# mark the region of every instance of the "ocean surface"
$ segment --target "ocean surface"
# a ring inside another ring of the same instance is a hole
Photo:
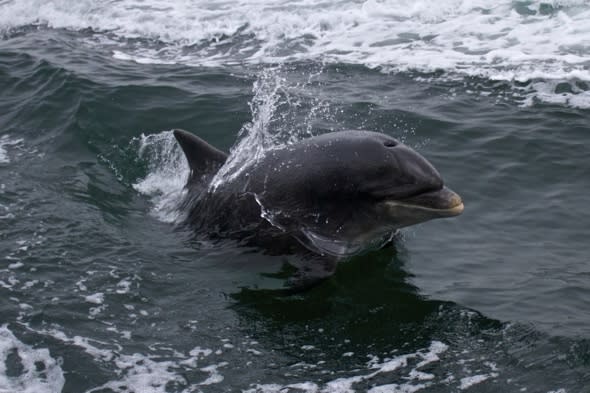
[[[419,393],[466,392],[588,393],[590,387],[590,2],[579,0],[436,0],[276,0],[172,0],[0,0],[0,393],[323,392]],[[191,229],[180,225],[187,165],[170,132],[174,127],[189,130],[231,154],[233,167],[224,169],[228,177],[262,150],[334,130],[367,129],[397,137],[429,159],[465,201],[464,215],[405,228],[392,246],[358,255],[340,264],[334,277],[309,291],[294,296],[278,296],[269,290],[284,285],[284,259],[225,240],[196,240]]]

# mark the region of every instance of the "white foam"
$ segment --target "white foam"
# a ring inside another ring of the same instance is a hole
[[[166,391],[166,384],[173,382],[179,383],[183,383],[184,379],[180,376],[168,370],[173,365],[170,361],[155,362],[138,353],[133,355],[122,357],[116,360],[117,367],[121,370],[127,370],[124,377],[118,381],[111,381],[90,390],[87,392],[101,391],[108,389],[115,391],[124,391],[132,393],[161,393]]]
[[[217,384],[223,381],[224,377],[219,370],[229,364],[225,362],[216,363],[201,367],[198,366],[199,361],[212,354],[210,349],[196,347],[187,355],[169,348],[159,348],[161,350],[165,349],[172,352],[172,356],[167,356],[168,360],[162,360],[161,354],[142,354],[138,353],[128,354],[123,353],[123,348],[114,341],[109,343],[78,336],[70,337],[57,329],[36,331],[40,334],[45,334],[63,342],[77,346],[98,361],[107,363],[117,370],[118,379],[109,381],[102,385],[90,389],[86,393],[99,392],[104,390],[123,391],[130,393],[166,393],[171,385],[183,386],[186,392],[200,391],[199,386]],[[208,374],[203,381],[193,381],[189,384],[184,375],[187,369],[201,371]],[[156,351],[158,348],[150,348]]]
[[[132,283],[129,279],[123,279],[117,283],[117,287],[116,292],[118,294],[126,294],[130,292],[130,290]]]
[[[25,264],[20,261],[14,263],[12,263],[8,265],[8,268],[11,269],[17,269],[23,267],[24,265]]]
[[[383,385],[374,387],[368,390],[368,393],[413,393],[426,387],[426,385],[421,384],[417,385],[397,384],[390,384],[388,385]]]
[[[368,392],[377,393],[412,393],[428,387],[434,384],[434,375],[417,370],[426,365],[440,360],[439,356],[448,350],[448,345],[434,340],[428,348],[412,353],[401,355],[379,362],[378,358],[373,355],[367,363],[367,368],[370,372],[349,377],[337,378],[321,386],[309,381],[282,386],[277,384],[258,384],[243,392],[248,393],[262,392],[267,393],[282,392],[290,389],[297,389],[309,393],[353,393],[357,391],[353,385],[364,382],[371,384],[376,376],[385,376],[391,373],[410,368],[408,374],[401,378],[407,382],[381,385],[372,387]],[[400,378],[396,376],[396,381]]]
[[[288,385],[287,388],[299,390],[301,390],[305,392],[314,393],[318,392],[318,385],[312,382],[304,382],[302,383],[297,383]]]
[[[8,155],[7,146],[17,145],[18,144],[22,142],[22,139],[12,139],[7,135],[3,135],[5,136],[0,137],[0,164],[6,164],[10,162],[10,159]]]
[[[568,86],[571,91],[563,92],[558,92],[558,85],[561,83],[557,81],[539,81],[531,84],[529,87],[520,89],[524,92],[526,98],[524,101],[524,106],[531,106],[538,101],[544,103],[562,105],[580,109],[590,108],[590,90],[584,90],[577,87],[575,83],[569,83]]]
[[[285,390],[286,387],[282,385],[276,384],[255,384],[251,389],[243,390],[242,393],[280,393],[280,392]]]
[[[224,0],[197,1],[131,0],[103,3],[86,0],[58,0],[50,2],[39,0],[8,0],[0,5],[0,31],[31,24],[45,24],[51,27],[78,30],[89,28],[109,33],[94,40],[99,44],[112,46],[115,58],[146,63],[180,63],[196,65],[232,64],[236,62],[267,63],[307,59],[350,63],[396,70],[442,70],[505,80],[527,80],[540,75],[549,79],[590,78],[587,43],[590,38],[590,7],[585,0],[532,0],[527,2],[475,0],[379,0],[327,2],[318,0],[287,1],[239,0],[229,3]],[[145,39],[142,43],[127,44],[129,39]]]
[[[79,291],[87,291],[87,288],[85,284],[83,283],[87,281],[87,278],[83,278],[78,281],[77,281],[75,285],[76,285]]]
[[[206,357],[212,354],[212,350],[206,348],[204,349],[198,346],[194,348],[188,353],[193,357],[197,357],[195,358],[202,357]]]
[[[440,360],[438,355],[442,353],[447,351],[449,347],[445,344],[439,341],[433,341],[430,346],[428,351],[421,353],[422,361],[418,363],[417,367],[421,367],[430,363]]]
[[[483,382],[489,379],[490,378],[496,377],[499,375],[497,373],[493,373],[489,374],[480,374],[462,378],[460,382],[459,390],[464,390],[469,388],[475,385]]]
[[[79,336],[69,337],[61,331],[54,329],[39,331],[35,333],[48,335],[62,342],[76,346],[98,361],[116,369],[118,374],[115,379],[90,389],[88,393],[106,390],[121,391],[132,393],[163,393],[171,386],[176,386],[182,391],[201,391],[200,387],[218,384],[224,381],[223,368],[228,366],[228,362],[201,363],[214,353],[211,349],[195,347],[187,354],[171,348],[156,345],[149,348],[149,353],[125,354],[124,348],[115,341],[103,342]],[[370,393],[413,393],[441,383],[449,384],[455,380],[449,377],[442,381],[436,379],[435,375],[419,370],[424,366],[440,361],[440,356],[448,350],[448,345],[435,341],[429,347],[417,351],[380,360],[374,356],[366,363],[366,369],[356,370],[356,375],[340,378],[336,378],[321,385],[311,381],[303,381],[282,385],[274,383],[254,385],[244,392],[278,392],[294,390],[310,393],[344,393],[357,391],[356,383],[371,386]],[[461,390],[498,376],[498,371],[461,378],[455,387]],[[7,341],[15,343],[13,337],[4,326],[0,331],[0,360],[8,353],[10,345],[3,344]],[[200,381],[187,381],[184,374],[193,374],[197,370],[208,374]],[[51,359],[45,350],[36,350],[48,367]],[[35,351],[21,343],[10,344],[18,347],[19,354],[28,351]],[[376,381],[391,381],[390,376],[395,378],[395,383],[376,385]],[[0,362],[0,393],[2,389],[3,362]],[[57,365],[58,375],[62,379],[55,379],[63,386],[63,374]],[[29,392],[61,391],[60,390],[27,390]],[[169,351],[170,355],[162,356],[162,350]],[[488,366],[494,370],[498,369],[491,362]],[[117,332],[115,328],[107,329]]]
[[[142,179],[133,186],[137,191],[152,198],[154,205],[152,212],[158,219],[167,222],[174,222],[180,219],[182,214],[178,209],[179,204],[184,196],[184,187],[188,178],[189,170],[186,160],[171,131],[164,131],[158,134],[144,135],[137,139],[140,157],[147,161],[149,171],[146,177]]]
[[[20,393],[50,393],[61,392],[65,382],[64,375],[59,361],[51,357],[49,350],[45,348],[36,349],[21,342],[14,335],[5,325],[0,326],[0,392],[5,393],[19,392]],[[14,374],[15,371],[8,373],[7,364],[9,357],[18,364],[15,369],[19,375]]]
[[[205,381],[199,383],[199,385],[207,385],[216,384],[222,382],[224,378],[218,370],[221,367],[227,366],[229,364],[226,362],[221,362],[221,363],[208,366],[200,369],[202,371],[209,373],[209,375]]]
[[[85,297],[85,301],[90,303],[97,304],[102,304],[104,301],[104,293],[99,293],[101,292],[86,296]]]

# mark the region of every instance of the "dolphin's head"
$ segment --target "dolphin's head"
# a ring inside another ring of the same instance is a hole
[[[264,207],[281,212],[274,217],[276,223],[287,216],[288,220],[301,228],[304,235],[304,243],[324,252],[340,255],[352,254],[388,236],[400,228],[438,218],[460,215],[464,207],[460,196],[446,187],[440,174],[427,160],[413,149],[393,138],[380,133],[364,131],[346,131],[314,137],[280,151],[272,153],[268,163],[273,168],[271,173],[266,172],[266,191],[263,199]]]
[[[374,163],[362,165],[357,163],[351,173],[351,180],[356,183],[361,193],[374,202],[374,210],[378,212],[396,228],[407,226],[437,218],[457,216],[462,213],[464,206],[460,196],[445,186],[441,176],[431,163],[413,149],[395,139],[382,134],[371,134],[367,136],[367,141],[362,144],[366,157],[375,157]]]

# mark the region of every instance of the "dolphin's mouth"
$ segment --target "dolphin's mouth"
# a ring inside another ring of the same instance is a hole
[[[423,192],[409,197],[388,201],[388,202],[396,205],[397,206],[420,210],[433,213],[441,217],[449,217],[458,215],[462,213],[464,209],[464,205],[460,196],[448,188],[443,186],[442,188],[432,191]]]

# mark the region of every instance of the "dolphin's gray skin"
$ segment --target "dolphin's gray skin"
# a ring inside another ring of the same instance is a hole
[[[225,182],[213,189],[209,187],[211,179],[227,159],[227,155],[186,131],[175,130],[174,135],[185,153],[191,172],[187,183],[188,193],[184,206],[189,210],[187,222],[209,235],[235,238],[277,254],[300,253],[313,262],[304,267],[312,272],[304,275],[319,277],[327,276],[333,272],[336,260],[385,243],[400,228],[436,218],[454,216],[463,212],[463,203],[458,195],[444,186],[442,178],[433,166],[414,150],[387,135],[366,131],[346,131],[330,133],[306,139],[294,144],[269,151],[232,181]]]

